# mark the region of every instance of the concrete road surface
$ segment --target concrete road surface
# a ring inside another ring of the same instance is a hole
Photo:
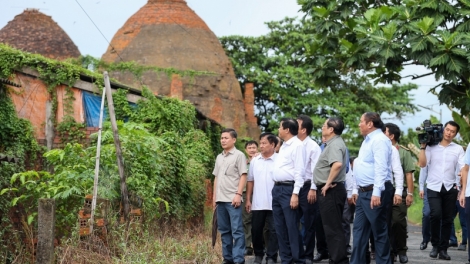
[[[417,264],[421,263],[432,264],[436,263],[459,264],[463,264],[467,263],[467,259],[468,255],[467,251],[458,251],[457,248],[449,248],[447,253],[451,256],[451,260],[449,261],[435,259],[429,258],[429,253],[432,247],[430,243],[428,244],[428,248],[424,250],[420,250],[419,246],[422,240],[421,231],[421,227],[409,224],[408,226],[409,236],[407,243],[409,249],[407,254],[409,259],[409,264]],[[245,259],[247,264],[252,264],[254,260],[254,256],[246,256]],[[322,261],[318,263],[328,263],[327,259]],[[277,263],[281,263],[279,259]],[[263,264],[266,262],[263,259]],[[376,263],[373,260],[372,263]],[[352,246],[352,240],[351,243]]]

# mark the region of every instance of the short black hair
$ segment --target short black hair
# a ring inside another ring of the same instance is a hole
[[[309,135],[310,135],[313,129],[313,122],[311,118],[309,116],[305,115],[302,114],[297,117],[297,120],[302,120],[301,128],[305,128],[308,136]]]
[[[333,132],[337,135],[341,135],[345,127],[344,123],[342,119],[338,117],[331,117],[327,119],[327,123],[328,127],[332,127],[333,128]]]
[[[274,144],[275,148],[279,142],[278,138],[277,137],[277,136],[272,133],[268,132],[265,132],[260,135],[260,140],[265,137],[266,137],[266,138],[270,144]]]
[[[237,137],[237,131],[236,133],[235,129],[231,128],[226,128],[222,130],[221,133],[221,134],[225,133],[229,133],[231,136],[231,137],[236,139]]]
[[[250,140],[246,142],[245,145],[245,149],[250,145],[256,145],[256,147],[258,147],[258,143],[254,140]]]
[[[375,112],[368,112],[364,113],[364,119],[368,122],[372,122],[374,127],[376,128],[383,129],[384,124],[381,119],[379,114]]]
[[[454,121],[451,120],[451,121],[446,122],[444,126],[444,128],[448,125],[449,125],[453,126],[457,128],[457,131],[456,132],[458,133],[460,129],[460,128],[459,124]]]
[[[397,142],[399,142],[401,134],[401,130],[400,129],[396,124],[392,123],[385,123],[383,131],[385,132],[388,127],[388,132],[389,134],[394,135],[394,140]]]
[[[295,137],[298,133],[298,123],[295,119],[291,118],[282,118],[281,121],[281,125],[283,129],[289,129],[290,134],[294,135]]]

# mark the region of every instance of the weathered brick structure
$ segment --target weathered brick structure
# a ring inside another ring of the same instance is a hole
[[[24,12],[18,15],[3,28],[0,31],[0,43],[6,43],[14,48],[33,53],[38,53],[49,58],[60,60],[79,57],[80,53],[77,47],[61,27],[48,16],[40,12],[36,9],[26,9]]]
[[[181,70],[207,71],[215,74],[199,76],[192,78],[175,76],[168,78],[165,73],[157,74],[150,72],[144,74],[141,80],[137,80],[130,73],[113,73],[111,76],[130,86],[139,87],[143,84],[147,86],[156,94],[167,96],[172,96],[190,101],[206,116],[221,124],[222,126],[235,128],[242,135],[248,135],[257,139],[260,133],[253,110],[253,98],[245,104],[239,83],[234,74],[233,68],[218,39],[205,23],[194,11],[189,8],[184,0],[149,0],[147,4],[131,17],[127,21],[114,36],[108,49],[102,58],[107,62],[135,61],[141,64]]]

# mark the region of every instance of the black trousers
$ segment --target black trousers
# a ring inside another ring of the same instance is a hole
[[[317,253],[324,255],[322,256],[326,256],[329,254],[326,240],[326,236],[324,230],[323,223],[319,207],[319,205],[318,201],[314,204],[315,206],[315,224],[314,222],[315,230],[315,234],[317,250]],[[318,193],[317,195],[317,200],[318,198]]]
[[[314,222],[316,219],[315,210],[317,206],[313,204],[308,203],[307,196],[311,186],[311,182],[306,182],[300,190],[299,195],[299,207],[300,217],[304,216],[303,217],[305,229],[305,235],[304,239],[305,249],[302,259],[308,259],[312,260],[315,246],[315,229]]]
[[[407,192],[408,191],[404,190],[402,196],[402,203],[398,205],[393,205],[392,218],[391,233],[390,242],[391,240],[392,252],[396,255],[406,255],[407,247],[407,242],[406,244],[407,238],[407,211],[406,200]]]
[[[439,193],[438,192],[428,189],[427,190],[428,199],[431,212],[430,216],[431,228],[431,242],[433,247],[437,247],[439,251],[442,250],[447,250],[449,242],[453,219],[454,210],[456,209],[455,203],[457,198],[458,191],[454,185],[448,192],[443,185]]]
[[[269,237],[269,241],[265,241],[266,246],[267,244],[267,249],[266,253],[267,259],[277,260],[277,252],[279,247],[275,229],[274,224],[273,215],[271,210],[253,210],[252,213],[252,222],[251,220],[252,228],[251,232],[252,234],[252,240],[255,256],[264,256],[263,233],[265,227],[267,227],[270,233]]]
[[[338,183],[335,187],[328,190],[325,197],[321,193],[321,188],[317,188],[317,197],[320,210],[321,218],[328,220],[323,222],[323,228],[325,233],[326,241],[329,251],[330,259],[330,263],[349,263],[346,250],[346,243],[342,225],[344,205],[346,198],[346,190],[343,183]]]

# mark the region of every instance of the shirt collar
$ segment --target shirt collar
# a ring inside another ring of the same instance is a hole
[[[366,135],[365,139],[368,140],[369,140],[373,138],[379,134],[383,134],[382,130],[377,128],[377,129],[371,132],[367,135]]]
[[[340,137],[339,135],[336,135],[332,137],[332,138],[328,140],[324,143],[325,147],[329,144],[336,139]]]
[[[284,144],[291,145],[293,141],[297,138],[297,136],[293,136],[293,137],[283,143]]]
[[[234,146],[232,149],[226,152],[225,150],[222,151],[222,155],[227,156],[229,154],[233,154],[235,152],[236,148]]]

